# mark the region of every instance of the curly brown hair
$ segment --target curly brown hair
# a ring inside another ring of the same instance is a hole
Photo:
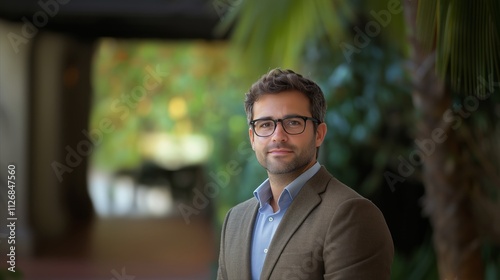
[[[289,69],[283,70],[278,68],[270,70],[251,86],[250,90],[245,95],[245,99],[244,104],[248,122],[249,124],[253,117],[253,105],[262,95],[280,93],[286,91],[295,90],[304,94],[310,100],[310,110],[313,117],[320,121],[320,123],[324,122],[326,111],[326,102],[322,90],[316,83]]]

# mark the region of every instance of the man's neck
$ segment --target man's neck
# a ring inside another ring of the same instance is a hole
[[[269,202],[272,207],[275,213],[278,209],[278,200],[285,187],[288,185],[299,176],[301,175],[299,174],[268,174],[269,178],[270,188],[271,186],[272,196],[270,202]]]
[[[278,209],[278,200],[284,189],[288,185],[302,174],[311,168],[317,161],[313,161],[302,169],[296,170],[296,171],[284,174],[278,174],[268,173],[269,182],[272,192],[272,196],[269,203],[272,207],[275,213]]]

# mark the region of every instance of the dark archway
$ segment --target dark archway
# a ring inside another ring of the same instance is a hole
[[[60,0],[32,1],[26,0],[14,1],[0,0],[0,19],[12,26],[7,34],[0,34],[3,40],[8,40],[12,49],[7,50],[15,55],[20,49],[28,49],[29,56],[26,75],[27,95],[24,105],[28,108],[26,126],[28,139],[25,145],[26,157],[15,159],[26,163],[25,203],[22,204],[25,221],[29,221],[27,231],[18,228],[19,232],[33,232],[34,240],[25,242],[26,251],[36,255],[50,249],[51,246],[70,235],[85,232],[94,218],[94,213],[87,189],[88,142],[81,130],[87,127],[92,94],[90,72],[95,45],[98,39],[102,37],[180,40],[196,39],[209,40],[225,38],[226,34],[217,38],[213,31],[226,9],[232,8],[226,1],[181,0],[161,1],[136,1]],[[86,241],[73,245],[86,251]],[[30,239],[22,233],[19,238]]]

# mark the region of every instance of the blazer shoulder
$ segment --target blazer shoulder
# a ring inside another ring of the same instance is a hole
[[[322,167],[319,172],[312,177],[308,183],[313,186],[317,189],[318,193],[326,193],[325,195],[329,196],[331,195],[335,197],[335,200],[343,201],[355,198],[364,198],[360,194],[350,187],[346,185],[340,181],[335,177],[324,167]]]
[[[329,183],[327,189],[327,191],[336,194],[334,195],[340,198],[340,199],[347,200],[357,198],[365,198],[356,191],[350,187],[346,185],[334,177],[333,176]]]
[[[329,173],[326,169],[322,168],[318,174],[312,178],[310,182],[311,186],[315,187],[321,197],[321,199],[327,203],[322,206],[335,210],[341,205],[346,202],[362,203],[367,202],[373,206],[378,209],[368,198],[366,198],[350,187],[346,185]]]

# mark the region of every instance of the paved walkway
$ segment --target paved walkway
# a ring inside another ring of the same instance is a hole
[[[18,266],[24,273],[23,279],[96,279],[119,280],[166,279],[212,279],[216,263],[217,247],[217,235],[210,222],[201,220],[195,221],[188,225],[180,218],[99,218],[89,232],[63,240],[48,242],[42,246],[43,255],[33,259],[19,259]]]

